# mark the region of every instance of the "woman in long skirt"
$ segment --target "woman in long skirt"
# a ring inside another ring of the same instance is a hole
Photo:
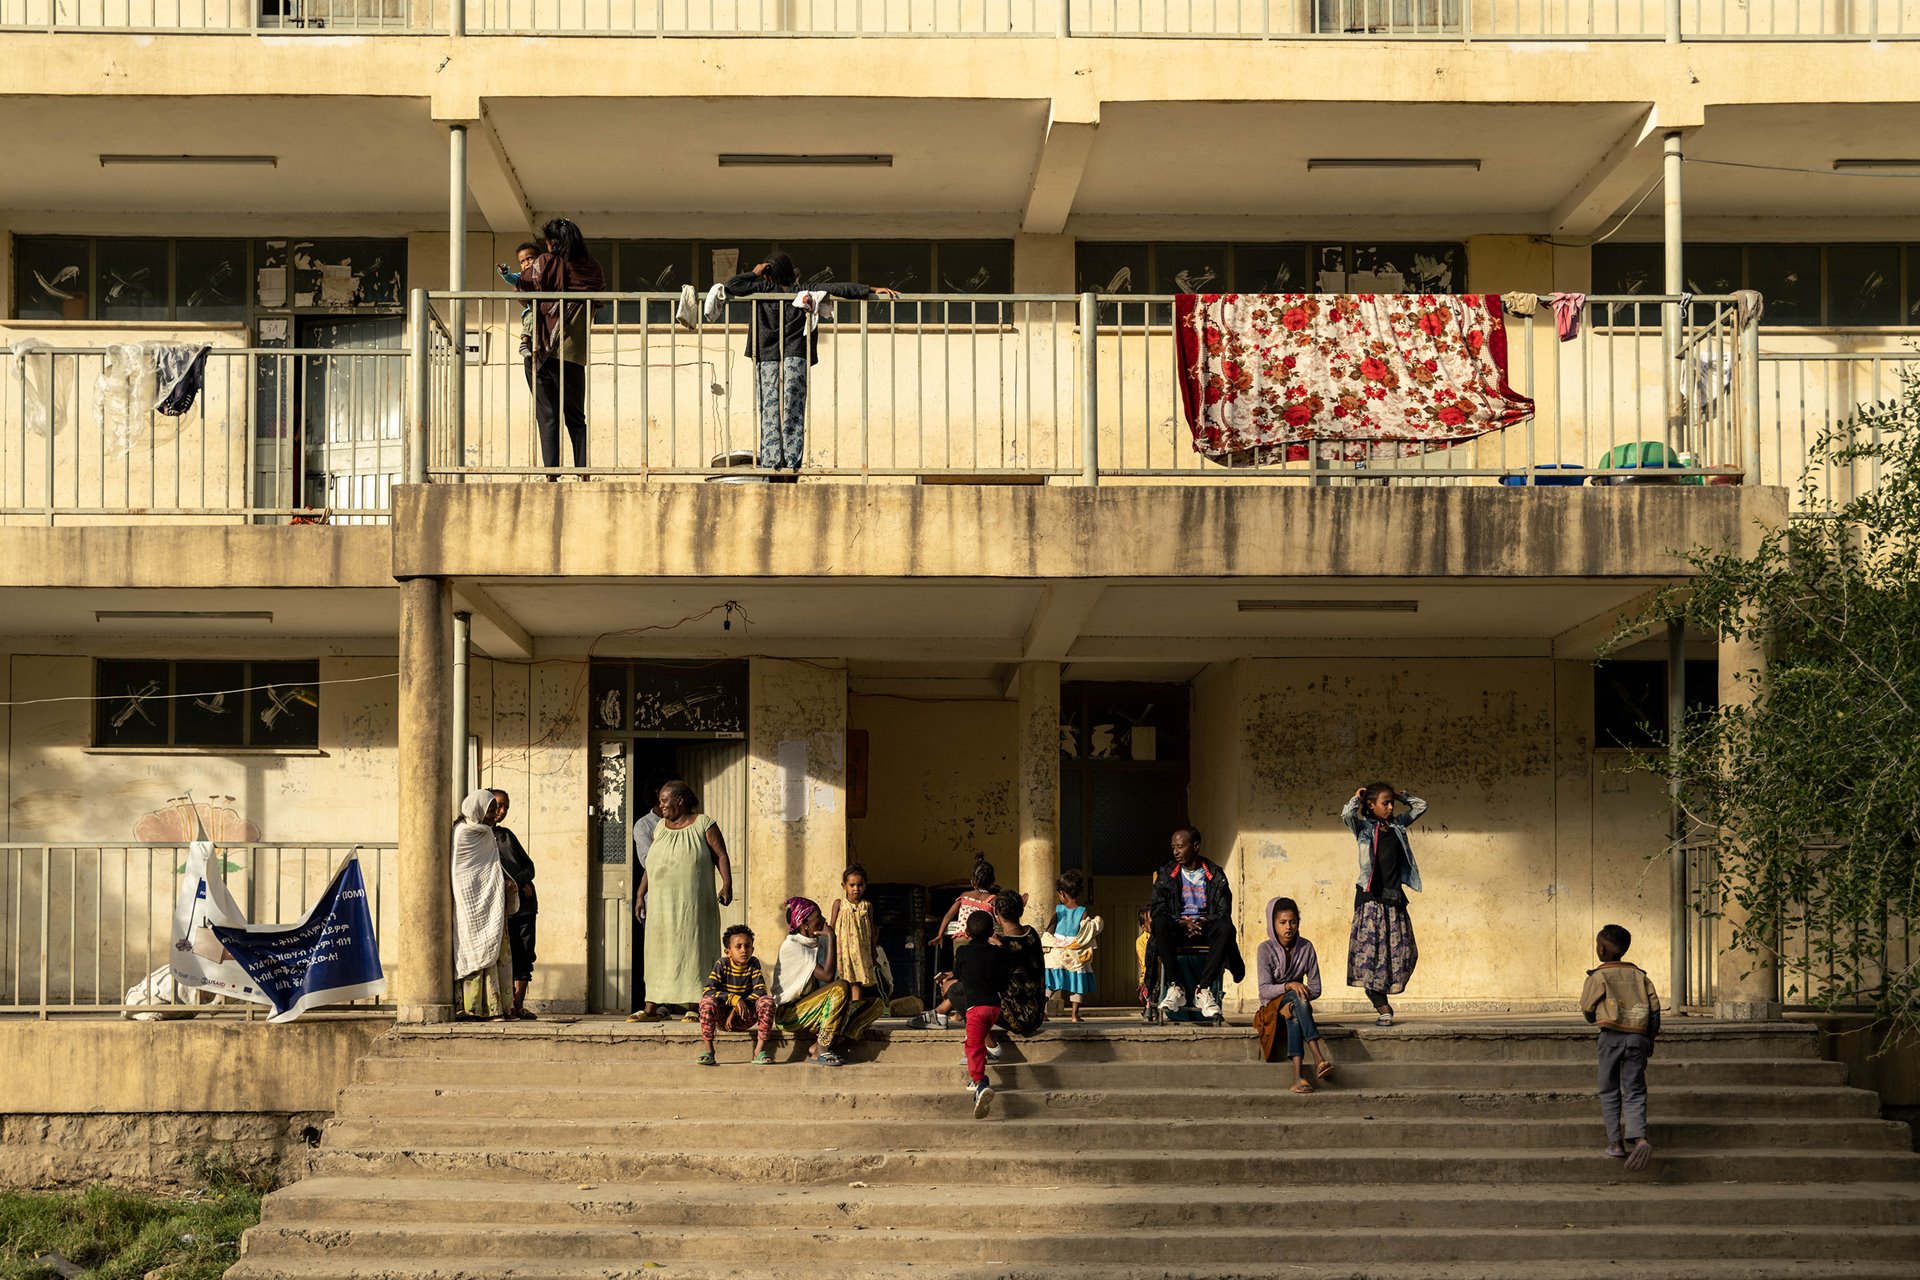
[[[1363,988],[1376,1011],[1376,1026],[1392,1026],[1394,1015],[1388,996],[1403,992],[1418,962],[1418,949],[1407,908],[1406,890],[1421,891],[1422,884],[1406,830],[1426,812],[1427,803],[1382,781],[1359,787],[1343,808],[1342,818],[1357,839],[1358,866],[1348,960],[1347,984]],[[1396,811],[1399,803],[1407,805],[1404,812]]]
[[[720,908],[732,902],[731,864],[721,831],[709,816],[699,812],[697,799],[684,781],[665,782],[658,794],[662,822],[656,827],[637,893],[644,904],[646,1001],[633,1021],[656,1017],[658,1004],[698,1007],[707,973],[720,955]]]
[[[464,798],[452,838],[453,944],[456,980],[456,1016],[465,1019],[505,1020],[510,1014],[510,950],[505,926],[509,909],[509,883],[501,864],[495,829],[498,811],[493,791],[479,788]]]

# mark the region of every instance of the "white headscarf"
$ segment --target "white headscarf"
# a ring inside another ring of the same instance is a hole
[[[476,789],[461,802],[461,821],[454,827],[451,874],[454,902],[454,962],[456,975],[463,978],[495,964],[499,957],[506,913],[505,879],[494,829],[486,821],[495,800],[489,789]]]

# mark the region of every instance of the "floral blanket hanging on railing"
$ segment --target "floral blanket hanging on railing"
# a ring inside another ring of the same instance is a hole
[[[1231,466],[1307,459],[1353,461],[1410,456],[1456,445],[1531,417],[1534,403],[1509,386],[1504,314],[1498,295],[1431,295],[1183,294],[1174,301],[1182,401],[1197,453]]]

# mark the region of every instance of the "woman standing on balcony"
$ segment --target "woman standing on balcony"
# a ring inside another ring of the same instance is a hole
[[[535,416],[545,468],[561,467],[559,425],[564,416],[575,468],[587,466],[587,428],[585,414],[587,387],[588,327],[592,303],[551,301],[538,303],[533,327],[532,372]],[[521,272],[515,285],[520,291],[540,293],[595,292],[606,289],[605,271],[588,253],[581,230],[571,220],[556,217],[541,230],[548,248]]]
[[[807,383],[811,366],[818,362],[818,318],[828,298],[864,300],[874,297],[898,298],[897,290],[854,283],[828,283],[799,292],[797,271],[789,255],[777,252],[748,272],[733,276],[723,286],[729,297],[768,293],[797,296],[765,300],[754,305],[745,354],[754,363],[761,438],[758,462],[763,469],[796,474],[803,462]],[[793,475],[775,477],[790,482]]]
[[[643,960],[647,995],[642,1010],[629,1019],[642,1022],[657,1017],[659,1005],[698,1006],[707,974],[720,954],[720,908],[732,903],[731,864],[722,833],[710,817],[699,812],[697,799],[684,780],[664,783],[658,793],[660,816],[638,885],[638,908],[646,920]]]
[[[494,792],[484,788],[471,792],[461,804],[461,817],[453,829],[452,882],[454,905],[454,970],[456,974],[455,1017],[463,1019],[506,1020],[509,1015],[510,973],[506,921],[511,910],[509,882],[501,863],[500,848],[494,827],[499,812]]]

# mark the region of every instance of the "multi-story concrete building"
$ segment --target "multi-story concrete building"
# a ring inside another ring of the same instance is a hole
[[[1577,989],[1597,924],[1628,923],[1639,960],[1693,1003],[1758,1006],[1777,998],[1764,967],[1711,965],[1711,940],[1677,906],[1665,788],[1621,763],[1667,714],[1668,666],[1688,660],[1687,697],[1739,696],[1755,655],[1656,631],[1596,669],[1596,647],[1699,546],[1735,546],[1783,518],[1810,432],[1894,385],[1920,295],[1910,7],[1896,1],[1542,5],[1446,0],[1142,0],[687,0],[0,0],[0,276],[9,286],[0,369],[0,697],[7,741],[0,1000],[24,1009],[108,1006],[162,958],[187,795],[210,813],[256,914],[291,914],[349,845],[364,846],[399,1007],[431,1019],[449,1002],[445,834],[458,788],[504,786],[541,875],[539,1007],[625,1013],[634,998],[628,829],[652,783],[689,776],[744,863],[735,913],[767,929],[788,894],[829,898],[849,857],[882,885],[941,886],[983,854],[1044,903],[1060,866],[1087,870],[1110,933],[1101,982],[1130,1001],[1132,919],[1173,825],[1191,818],[1234,880],[1249,939],[1268,895],[1296,896],[1337,982],[1355,856],[1339,805],[1377,775],[1428,799],[1415,920],[1427,958],[1406,1007],[1561,1008]],[[1448,451],[1357,467],[1326,454],[1262,466],[1221,466],[1190,440],[1169,294],[1219,292],[1590,294],[1564,342],[1549,305],[1508,307],[1507,372],[1534,415]],[[800,484],[763,484],[742,307],[692,332],[673,323],[674,294],[751,266],[774,246],[793,254],[803,278],[896,286],[903,302],[845,306],[825,324]],[[513,300],[494,269],[555,215],[578,221],[609,282],[590,315],[586,468],[541,467]],[[184,416],[151,411],[144,341],[210,345],[204,391]],[[1607,473],[1639,441],[1668,445],[1697,484],[1519,484],[1547,465]]]

